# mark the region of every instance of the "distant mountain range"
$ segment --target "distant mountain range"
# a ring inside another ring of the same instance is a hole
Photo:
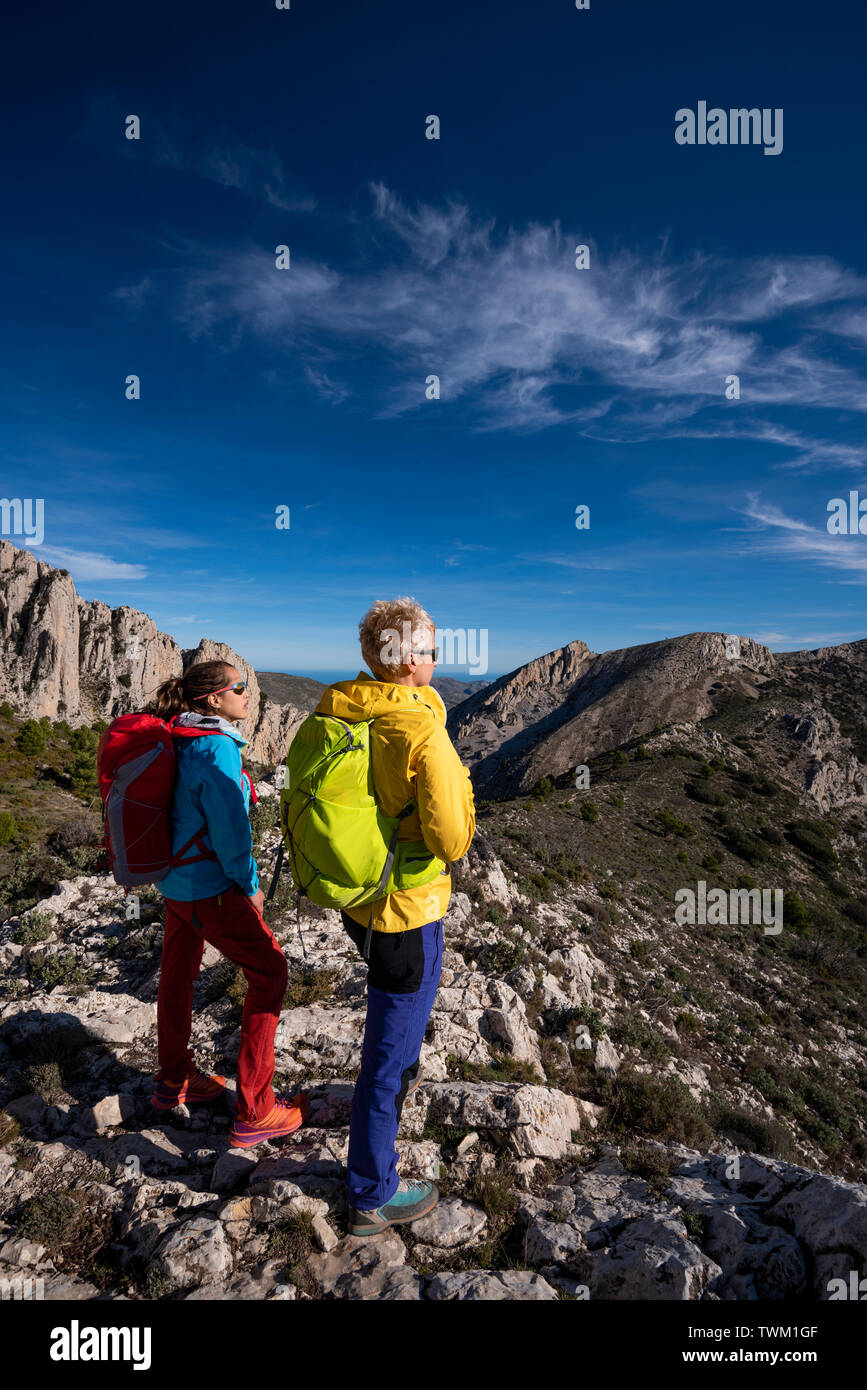
[[[326,685],[313,679],[280,672],[256,671],[259,687],[267,697],[281,705],[288,703],[310,712],[315,708]],[[431,683],[443,699],[446,709],[450,709],[488,686],[489,681],[464,681],[449,677],[435,677]],[[347,673],[346,679],[351,679],[354,673]]]
[[[449,711],[448,726],[458,752],[470,768],[477,793],[490,800],[532,791],[542,778],[563,779],[596,756],[675,723],[707,720],[734,702],[780,704],[777,732],[786,733],[777,756],[790,783],[823,810],[865,800],[867,789],[867,640],[812,651],[778,654],[743,636],[700,632],[596,655],[581,640],[539,657],[493,682],[437,677],[434,681]],[[310,678],[278,672],[257,672],[229,646],[203,638],[195,648],[182,649],[142,611],[82,600],[68,575],[9,543],[0,540],[0,694],[19,714],[88,723],[145,706],[159,683],[197,661],[218,658],[232,662],[247,677],[251,700],[246,732],[250,760],[267,766],[282,761],[296,729],[317,703],[324,685]]]
[[[462,760],[471,768],[474,785],[485,798],[510,797],[532,789],[542,777],[559,778],[600,754],[668,725],[706,720],[737,701],[766,708],[771,701],[784,703],[791,723],[786,753],[780,755],[794,778],[822,808],[865,798],[867,777],[861,764],[867,762],[867,640],[812,651],[777,654],[749,639],[711,633],[692,634],[596,655],[580,641],[541,657],[494,682],[450,711],[448,727]],[[813,740],[808,752],[797,728],[800,717],[812,717]]]

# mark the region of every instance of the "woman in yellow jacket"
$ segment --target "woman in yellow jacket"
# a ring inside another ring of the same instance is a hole
[[[446,871],[432,882],[392,893],[372,904],[342,913],[344,925],[361,953],[369,921],[372,927],[368,969],[368,1002],[360,1072],[353,1097],[347,1165],[348,1229],[353,1236],[373,1235],[392,1225],[417,1219],[435,1207],[439,1195],[433,1183],[398,1179],[395,1144],[403,1101],[419,1084],[419,1053],[442,971],[443,923],[451,892],[451,877]],[[441,697],[430,685],[436,659],[434,621],[412,598],[376,602],[359,624],[362,654],[373,675],[361,672],[356,679],[328,686],[316,710],[351,723],[370,719],[371,768],[377,804],[386,816],[396,816],[411,799],[416,804],[400,825],[399,839],[423,840],[430,852],[447,864],[464,856],[476,830],[472,785],[445,728],[446,712]]]

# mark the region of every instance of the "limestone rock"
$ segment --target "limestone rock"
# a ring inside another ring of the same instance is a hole
[[[572,1132],[580,1130],[585,1120],[576,1098],[543,1086],[524,1085],[516,1087],[494,1083],[434,1083],[428,1089],[429,1117],[439,1122],[463,1126],[469,1129],[484,1129],[507,1132],[510,1151],[517,1155],[557,1158],[572,1153]]]
[[[412,1234],[417,1240],[442,1249],[449,1249],[473,1242],[484,1230],[487,1224],[486,1214],[481,1208],[460,1200],[443,1198],[431,1212],[412,1223]]]
[[[417,1300],[420,1296],[420,1281],[413,1271],[405,1268],[406,1248],[393,1227],[374,1238],[345,1236],[330,1251],[308,1256],[308,1267],[325,1292],[339,1298],[395,1301]]]
[[[181,650],[169,635],[159,632],[150,616],[127,606],[112,609],[99,600],[87,602],[77,594],[70,576],[5,540],[0,540],[0,637],[7,659],[0,663],[0,699],[8,699],[15,709],[31,717],[65,718],[73,727],[144,707],[157,685],[196,662],[217,659],[229,661],[247,681],[251,704],[243,732],[249,740],[245,755],[259,763],[281,762],[291,739],[307,711],[276,704],[261,693],[254,669],[227,645],[203,639],[194,650]]]
[[[556,1290],[540,1275],[524,1271],[497,1272],[485,1270],[467,1270],[437,1274],[431,1279],[426,1290],[426,1297],[438,1301],[450,1300],[483,1301],[517,1300],[528,1301],[551,1301],[559,1299]]]
[[[217,1282],[231,1274],[233,1266],[232,1255],[221,1223],[213,1217],[199,1216],[191,1219],[169,1235],[158,1248],[150,1267],[163,1274],[177,1286],[187,1288],[206,1281]]]
[[[83,1112],[81,1119],[83,1125],[100,1133],[108,1128],[120,1126],[128,1119],[134,1116],[136,1107],[133,1098],[127,1094],[118,1094],[107,1096]]]

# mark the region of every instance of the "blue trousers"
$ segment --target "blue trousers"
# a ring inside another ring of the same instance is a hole
[[[347,1168],[347,1195],[349,1207],[366,1211],[387,1203],[398,1189],[396,1140],[403,1103],[409,1086],[418,1073],[420,1049],[441,976],[443,945],[443,920],[438,920],[401,933],[372,932],[367,986],[368,998],[360,1071],[352,1100]],[[342,921],[361,953],[366,931],[344,913]]]

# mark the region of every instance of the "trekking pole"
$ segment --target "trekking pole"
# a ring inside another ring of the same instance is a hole
[[[284,845],[281,839],[276,856],[275,868],[269,889],[265,899],[266,903],[270,902],[273,898],[281,871],[284,853]]]

